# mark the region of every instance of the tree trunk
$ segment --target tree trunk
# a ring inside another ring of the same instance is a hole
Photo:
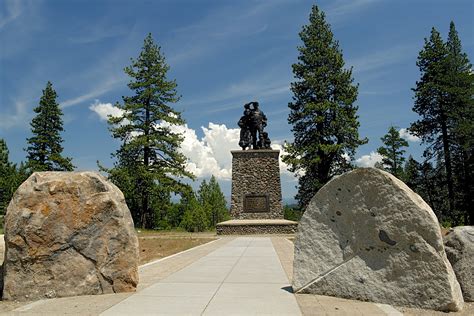
[[[149,161],[150,156],[149,153],[150,152],[148,135],[150,130],[150,124],[149,99],[145,104],[145,123],[144,134],[146,138],[146,142],[144,148],[144,161],[145,173],[149,172],[148,171]],[[149,211],[150,213],[149,206],[149,197],[148,186],[142,194],[142,203],[143,225],[146,228],[152,228],[149,222],[150,220]],[[145,181],[144,185],[146,186],[149,184]]]
[[[443,145],[443,149],[445,162],[446,176],[447,179],[448,193],[449,211],[452,218],[455,218],[453,213],[455,208],[454,201],[454,193],[452,173],[451,156],[449,144],[449,140],[446,122],[446,115],[442,111],[441,118],[442,139]],[[459,220],[455,219],[456,223]]]
[[[397,170],[397,161],[396,150],[394,146],[392,146],[392,155],[393,163],[392,168],[393,166],[392,174],[397,177],[398,177]]]

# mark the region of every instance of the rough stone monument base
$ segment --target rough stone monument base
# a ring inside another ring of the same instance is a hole
[[[279,150],[245,150],[230,151],[233,157],[232,162],[232,179],[231,202],[231,218],[236,219],[246,220],[253,219],[283,219],[283,213],[279,163]]]
[[[249,219],[247,220],[230,220],[223,222],[217,224],[216,229],[218,235],[248,235],[271,234],[292,234],[296,233],[298,223],[296,222],[283,219]]]

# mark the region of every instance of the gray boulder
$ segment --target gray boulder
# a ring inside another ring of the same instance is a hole
[[[131,216],[121,191],[98,173],[90,172],[39,172],[33,174],[19,187],[8,207],[5,219],[5,251],[3,300],[32,300],[45,298],[134,291],[138,282],[138,241]]]
[[[445,236],[444,243],[448,259],[452,265],[458,281],[460,284],[463,295],[465,301],[474,301],[474,226],[460,226],[454,228]]]
[[[333,179],[318,191],[308,206],[299,225],[295,246],[293,286],[295,292],[325,295],[403,306],[425,308],[446,311],[457,311],[462,308],[463,300],[460,288],[445,252],[439,225],[436,216],[427,204],[402,182],[390,174],[374,168],[361,168],[344,174]]]

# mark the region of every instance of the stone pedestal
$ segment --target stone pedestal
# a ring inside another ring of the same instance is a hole
[[[274,234],[295,234],[297,231],[297,222],[281,219],[266,219],[260,220],[231,220],[220,223],[216,225],[216,231],[218,235],[251,235]]]
[[[279,168],[279,150],[239,150],[237,151],[231,151],[233,157],[232,168],[231,215],[233,219],[283,219],[283,214],[281,188]]]
[[[231,211],[232,220],[217,224],[217,234],[222,234],[226,235],[233,234],[288,234],[295,233],[297,228],[297,222],[283,220],[283,213],[281,187],[279,167],[279,150],[240,150],[236,151],[230,151],[233,157],[232,166],[232,178]]]

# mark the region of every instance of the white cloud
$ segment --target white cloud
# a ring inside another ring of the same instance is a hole
[[[281,174],[285,174],[294,179],[291,180],[296,180],[298,175],[300,176],[304,174],[304,173],[305,172],[301,171],[297,174],[292,173],[294,172],[289,171],[289,166],[285,163],[283,162],[281,158],[282,156],[287,154],[287,153],[284,148],[284,141],[274,140],[271,145],[272,149],[276,150],[280,150],[280,157],[279,161],[280,171]]]
[[[405,128],[401,128],[399,131],[400,137],[405,139],[406,140],[410,142],[419,142],[421,141],[419,137],[412,134]]]
[[[205,136],[201,139],[198,138],[195,131],[187,126],[174,126],[171,128],[173,132],[179,132],[184,135],[184,140],[181,146],[181,151],[189,160],[186,169],[194,174],[199,178],[206,177],[213,175],[218,179],[231,180],[231,167],[232,163],[230,150],[238,149],[239,129],[229,129],[224,125],[215,124],[210,122],[207,128],[201,127]]]
[[[30,115],[28,111],[28,107],[27,102],[19,101],[14,99],[14,113],[2,112],[0,114],[0,130],[6,130],[15,126],[18,126],[27,123],[29,120]]]
[[[214,107],[206,111],[206,113],[212,113],[221,112],[242,107],[242,100],[258,100],[261,102],[272,98],[272,97],[284,94],[288,94],[290,90],[289,79],[285,83],[281,78],[273,79],[269,78],[269,76],[265,75],[249,79],[245,79],[239,82],[230,84],[221,91],[215,93],[204,97],[195,97],[188,101],[181,102],[181,105],[187,107],[195,106],[199,104],[204,104],[219,103],[219,107]]]
[[[188,171],[193,172],[198,178],[209,177],[212,175],[221,180],[230,180],[232,173],[232,159],[231,150],[240,150],[238,145],[240,134],[240,129],[230,129],[224,124],[216,124],[209,122],[208,127],[201,127],[204,134],[203,139],[198,139],[195,131],[187,126],[172,126],[172,132],[179,132],[184,135],[184,140],[181,146],[181,151],[189,160],[187,167]],[[288,170],[288,166],[279,159],[280,168],[280,173],[293,176],[293,174]],[[276,150],[280,150],[280,156],[285,153],[280,141],[273,141],[271,147]]]
[[[69,40],[73,43],[84,44],[88,44],[98,42],[104,40],[121,36],[125,36],[130,30],[126,29],[126,25],[119,26],[115,26],[110,23],[104,23],[102,18],[99,24],[86,24],[84,29],[80,30],[77,35],[69,37]]]
[[[360,167],[375,167],[373,166],[377,163],[383,162],[382,161],[383,156],[378,153],[373,151],[368,155],[364,155],[359,158],[355,160],[356,165],[358,165]]]
[[[172,132],[182,134],[184,139],[179,150],[188,158],[187,169],[199,178],[206,178],[213,175],[220,180],[230,180],[232,173],[231,169],[232,165],[232,159],[231,150],[239,150],[238,144],[241,130],[229,128],[223,124],[217,124],[210,122],[207,127],[200,127],[205,135],[201,139],[197,136],[196,131],[186,125],[182,126],[172,125],[162,121],[159,126],[167,126]],[[101,120],[107,120],[109,115],[118,116],[122,114],[122,110],[118,109],[110,103],[102,103],[97,101],[88,108],[97,114]],[[282,173],[289,175],[294,175],[288,169],[287,165],[283,163],[280,158],[280,169]],[[280,155],[285,154],[281,142],[276,141],[272,143],[272,149],[280,149]]]
[[[120,79],[111,79],[109,80],[104,81],[106,82],[100,84],[98,88],[94,89],[94,90],[77,97],[69,99],[60,103],[63,108],[69,107],[100,96],[105,93],[117,87],[123,81]]]
[[[391,65],[397,64],[410,57],[416,46],[404,44],[386,48],[381,50],[376,51],[368,55],[367,54],[358,58],[355,58],[347,62],[346,65],[353,67],[355,73],[363,73],[367,72],[376,71],[382,68],[385,68]]]
[[[4,11],[0,9],[0,28],[1,30],[4,26],[13,21],[20,16],[23,10],[22,2],[21,1],[13,0],[6,0],[3,6],[4,6]]]
[[[351,14],[364,8],[372,4],[377,2],[377,0],[360,0],[342,1],[333,1],[331,6],[325,10],[328,17],[345,17],[346,15]]]
[[[100,101],[96,99],[94,103],[90,105],[89,109],[96,113],[99,116],[100,120],[108,121],[109,116],[115,117],[118,117],[123,115],[123,110],[120,109],[116,107],[110,103],[104,103],[98,102]]]

